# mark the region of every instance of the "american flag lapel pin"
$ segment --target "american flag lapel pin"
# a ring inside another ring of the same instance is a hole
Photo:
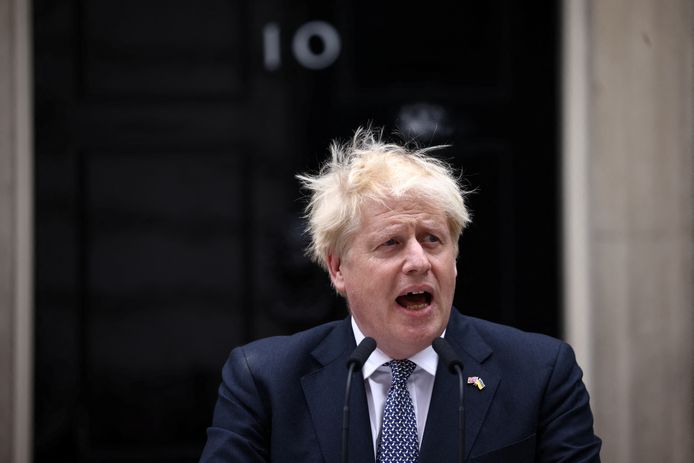
[[[485,385],[483,381],[480,377],[474,376],[468,377],[467,384],[472,384],[476,386],[479,390],[485,389]]]

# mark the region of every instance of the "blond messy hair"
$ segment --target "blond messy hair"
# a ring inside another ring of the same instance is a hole
[[[370,129],[358,128],[349,144],[341,144],[334,140],[330,147],[331,158],[324,163],[317,175],[304,174],[296,176],[311,195],[306,208],[307,228],[311,241],[306,251],[311,259],[327,270],[328,255],[342,256],[349,242],[359,227],[362,207],[365,203],[373,201],[383,203],[392,199],[412,198],[429,203],[443,211],[447,218],[450,233],[456,244],[463,229],[471,221],[464,199],[465,194],[452,167],[427,153],[441,147],[414,149],[382,141],[382,133]]]

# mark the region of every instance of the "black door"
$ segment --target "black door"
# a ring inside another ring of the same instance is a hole
[[[440,153],[464,171],[475,221],[462,238],[456,306],[465,313],[557,336],[559,323],[557,95],[557,8],[554,2],[420,2],[312,1],[154,0],[34,0],[36,132],[36,288],[35,461],[190,462],[197,461],[211,416],[221,366],[232,347],[259,337],[293,332],[347,314],[329,286],[328,277],[304,258],[300,194],[294,173],[316,170],[332,138],[347,139],[358,125],[372,124],[422,144],[451,144]]]

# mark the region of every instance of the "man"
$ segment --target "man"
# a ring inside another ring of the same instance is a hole
[[[466,425],[465,429],[466,459],[477,462],[598,462],[601,442],[594,434],[588,396],[571,348],[561,341],[464,316],[452,307],[457,271],[458,238],[469,219],[463,192],[449,166],[428,155],[428,150],[413,151],[383,142],[371,131],[358,130],[349,146],[332,145],[332,157],[316,176],[298,176],[311,195],[307,210],[311,257],[328,271],[334,289],[346,299],[351,316],[343,321],[329,323],[289,337],[268,338],[234,349],[224,367],[217,405],[201,462],[336,462],[340,459],[341,423],[347,357],[366,335],[378,343],[352,388],[349,452],[351,462],[395,461],[458,462],[458,379],[443,366],[431,346],[434,339],[443,336],[464,363]]]

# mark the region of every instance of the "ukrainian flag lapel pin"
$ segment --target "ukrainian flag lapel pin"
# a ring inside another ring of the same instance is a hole
[[[483,381],[480,377],[474,376],[468,377],[467,384],[472,384],[476,386],[479,390],[485,389],[485,385]]]

